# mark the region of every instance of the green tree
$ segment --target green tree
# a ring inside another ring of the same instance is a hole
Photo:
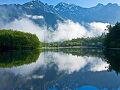
[[[18,31],[8,30],[0,30],[0,49],[3,50],[10,50],[25,49],[35,49],[39,48],[40,44],[41,44],[39,40],[36,35],[30,33],[26,33]]]
[[[120,48],[120,23],[116,23],[115,26],[110,26],[112,25],[108,26],[108,32],[105,38],[105,43],[104,43],[107,49],[108,48]]]

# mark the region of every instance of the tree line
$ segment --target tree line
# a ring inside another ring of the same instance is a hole
[[[106,48],[120,48],[120,23],[117,23],[113,26],[109,25],[108,28],[108,33],[106,35],[105,39],[104,44]]]
[[[103,38],[104,40],[103,34],[102,36],[96,37],[80,38],[75,39],[64,41],[59,42],[45,43],[45,46],[50,47],[68,47],[81,46],[94,47],[102,47],[103,45]]]
[[[0,30],[0,49],[3,50],[11,50],[12,48],[12,50],[16,49],[14,50],[19,49],[34,49],[39,48],[40,44],[41,44],[37,36],[33,34],[29,33],[22,32],[20,31],[7,30],[3,29],[5,30]]]

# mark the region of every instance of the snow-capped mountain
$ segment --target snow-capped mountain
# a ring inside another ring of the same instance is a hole
[[[70,19],[76,22],[81,22],[79,23],[84,22],[91,22],[95,21],[102,22],[107,22],[112,24],[118,22],[116,21],[120,21],[120,6],[119,6],[116,4],[112,4],[110,3],[106,5],[100,4],[100,3],[94,7],[88,8],[83,8],[79,6],[77,6],[73,4],[59,3],[59,4],[55,6],[55,8],[58,12],[59,15],[66,19]]]
[[[93,7],[89,8],[85,8],[78,6],[74,4],[69,4],[62,2],[56,5],[57,6],[49,5],[38,0],[34,0],[32,1],[31,1],[21,5],[19,4],[13,4],[5,5],[7,4],[1,5],[0,6],[0,21],[6,23],[6,22],[10,22],[16,19],[20,19],[22,17],[26,17],[30,19],[36,23],[37,24],[41,26],[42,25],[47,25],[49,27],[55,27],[55,23],[56,25],[57,21],[61,21],[69,19],[75,22],[79,22],[80,23],[85,22],[94,22],[92,21],[100,22],[104,22],[113,24],[120,20],[120,6],[119,6],[116,4],[112,4],[110,3],[106,5],[100,4],[97,5]]]
[[[38,0],[33,0],[35,1],[28,2],[22,5],[18,4],[12,4],[8,5],[4,4],[5,5],[0,5],[0,20],[5,23],[8,22],[10,22],[16,19],[20,19],[22,17],[26,17],[27,15],[28,19],[29,17],[33,17],[33,18],[29,18],[33,21],[37,24],[42,25],[47,25],[49,27],[54,27],[57,22],[57,20],[63,21],[61,20],[63,20],[61,16],[60,16],[56,13],[55,13],[56,11],[52,5],[45,4]],[[41,17],[40,16],[44,17],[40,19],[41,18],[39,18],[38,19],[34,17]]]

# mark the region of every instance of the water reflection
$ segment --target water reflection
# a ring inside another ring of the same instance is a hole
[[[110,63],[114,61],[109,60],[110,54],[107,56],[105,51],[105,56],[104,55],[101,50],[97,50],[93,49],[94,50],[80,49],[81,50],[77,49],[73,50],[71,49],[67,50],[63,49],[65,50],[57,50],[43,52],[41,53],[36,61],[29,64],[25,64],[25,65],[8,68],[9,67],[0,68],[0,90],[11,90],[15,89],[19,90],[31,90],[29,89],[38,90],[100,90],[105,90],[114,89],[116,90],[120,88],[120,77],[119,73],[118,76],[113,69],[110,73],[108,70],[112,64]],[[107,60],[103,58],[105,57],[106,56]]]
[[[0,52],[0,67],[10,67],[17,66],[25,64],[28,64],[37,60],[39,56],[40,50],[25,50],[27,51],[23,50],[25,51],[21,51],[17,50],[19,51],[14,51]]]
[[[120,73],[120,51],[118,50],[105,50],[104,53],[105,54],[105,58],[107,62],[109,65],[109,70],[112,71],[113,70],[117,72],[115,73]]]
[[[55,65],[53,64],[57,65],[58,72],[59,71],[64,71],[70,74],[71,73],[77,71],[83,71],[81,72],[90,71],[102,71],[107,70],[108,64],[100,58],[98,57],[82,56],[75,56],[71,54],[65,54],[61,52],[62,53],[49,52],[45,52],[43,56],[46,56],[44,57],[43,58],[44,62],[48,64],[49,65],[53,65],[51,64]]]

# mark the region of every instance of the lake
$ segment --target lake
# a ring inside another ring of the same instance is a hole
[[[83,49],[78,48],[74,49],[67,49],[39,51],[25,51],[15,52],[17,51],[6,52],[0,53],[0,90],[120,90],[120,73],[119,75],[120,69],[120,51],[116,50],[111,50],[91,49]]]

